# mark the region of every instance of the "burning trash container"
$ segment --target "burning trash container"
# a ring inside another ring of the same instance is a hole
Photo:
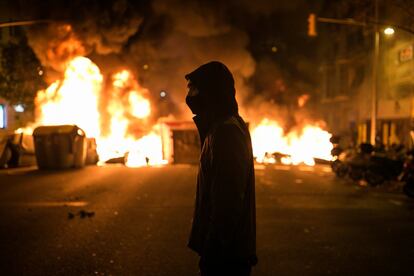
[[[39,169],[56,169],[79,168],[84,167],[85,165],[87,153],[87,140],[85,136],[85,132],[80,128],[75,125],[60,125],[58,126],[41,126],[36,128],[33,133],[33,137],[35,146],[35,153],[37,162]]]

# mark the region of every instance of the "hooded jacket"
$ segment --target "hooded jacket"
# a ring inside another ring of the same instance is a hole
[[[185,77],[199,90],[204,111],[193,118],[198,128],[202,145],[197,183],[196,201],[191,233],[188,246],[199,254],[202,258],[216,262],[225,261],[248,261],[253,265],[257,262],[256,253],[255,183],[251,138],[246,124],[238,114],[233,77],[225,65],[219,62],[211,62],[200,67]]]

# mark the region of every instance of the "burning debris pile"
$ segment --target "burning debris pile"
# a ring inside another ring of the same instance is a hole
[[[42,74],[50,86],[38,92],[35,100],[36,110],[35,123],[24,130],[31,134],[35,127],[43,125],[76,125],[83,129],[88,138],[95,138],[100,161],[120,160],[128,166],[139,166],[165,164],[171,159],[165,153],[168,147],[163,140],[163,126],[159,118],[171,114],[182,120],[189,120],[190,116],[184,102],[186,89],[183,76],[198,65],[211,60],[219,60],[228,65],[235,77],[240,110],[256,110],[256,115],[250,116],[241,111],[242,116],[250,122],[254,152],[257,162],[263,163],[304,164],[313,165],[315,158],[330,160],[330,135],[317,124],[305,124],[285,133],[282,127],[283,119],[259,113],[258,105],[249,96],[253,88],[247,84],[260,63],[255,60],[249,50],[249,37],[246,31],[227,22],[226,12],[218,13],[214,5],[188,1],[152,1],[151,7],[144,7],[136,1],[119,0],[102,3],[98,1],[87,4],[82,1],[64,2],[66,9],[50,1],[48,10],[37,6],[26,10],[32,18],[50,18],[52,23],[28,27],[26,31],[29,43],[42,64]],[[169,103],[161,108],[161,103],[154,100],[155,92],[165,90],[171,95]],[[298,106],[302,109],[310,97],[305,94],[298,99]],[[276,77],[265,68],[263,72],[271,84]],[[285,84],[280,81],[279,92],[290,97]],[[152,12],[152,19],[144,18]],[[273,86],[263,85],[270,91]],[[140,81],[145,80],[145,89]]]
[[[30,133],[34,127],[42,125],[63,125],[74,124],[83,129],[89,138],[95,138],[97,145],[97,151],[102,161],[113,160],[121,160],[130,167],[164,164],[168,162],[163,155],[163,144],[160,124],[151,124],[150,118],[152,109],[148,90],[140,86],[136,79],[130,71],[123,69],[111,74],[105,79],[98,66],[86,57],[78,56],[69,61],[63,75],[63,79],[56,80],[45,90],[38,91],[35,101],[36,105],[36,122],[24,131]],[[315,158],[326,160],[330,160],[332,145],[329,141],[331,135],[316,124],[307,124],[303,128],[284,133],[283,129],[277,121],[265,118],[258,123],[253,121],[251,130],[254,155],[258,163],[274,163],[315,165]]]
[[[31,128],[41,125],[56,125],[75,124],[84,130],[87,137],[96,139],[98,154],[103,161],[116,157],[125,157],[125,163],[129,166],[137,166],[163,164],[161,136],[157,125],[149,126],[149,117],[151,113],[151,104],[147,97],[148,91],[140,86],[129,70],[122,70],[111,75],[109,84],[104,85],[104,78],[96,64],[86,57],[76,57],[68,63],[63,79],[53,82],[47,89],[39,91],[35,100],[36,106],[36,121]]]
[[[332,160],[331,151],[333,147],[329,140],[331,136],[328,132],[321,129],[317,124],[313,125],[309,124],[299,130],[295,130],[285,134],[283,129],[277,121],[273,121],[265,118],[256,126],[255,126],[251,132],[253,148],[253,153],[258,163],[280,163],[288,165],[292,164],[295,165],[303,163],[311,166],[315,165],[315,159]]]

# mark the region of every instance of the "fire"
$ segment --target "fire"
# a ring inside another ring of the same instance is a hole
[[[315,164],[315,158],[327,160],[331,160],[331,151],[333,146],[329,141],[331,134],[323,130],[317,125],[307,125],[299,131],[292,131],[285,134],[282,127],[275,121],[267,119],[263,119],[251,132],[253,149],[253,153],[256,158],[257,162],[264,163],[276,163],[277,159],[274,153],[279,154],[281,163],[286,164],[298,164],[303,163],[312,166]]]
[[[310,95],[306,94],[301,95],[298,99],[298,106],[300,107],[304,107],[306,103],[307,103],[310,98]]]
[[[133,167],[162,164],[166,163],[162,155],[162,143],[158,128],[154,127],[147,134],[141,129],[136,130],[136,125],[144,125],[151,113],[150,101],[144,96],[149,93],[146,89],[140,86],[129,70],[123,70],[112,75],[112,86],[105,91],[103,89],[104,78],[96,64],[86,57],[75,57],[67,66],[63,80],[58,80],[53,83],[45,90],[39,91],[35,100],[37,109],[35,125],[48,125],[75,124],[84,130],[88,137],[95,137],[97,144],[97,150],[101,160],[105,161],[111,158],[125,156],[126,165]],[[105,92],[110,92],[105,99],[105,106],[100,106]]]
[[[150,104],[150,102],[146,99],[141,96],[137,91],[132,91],[129,95],[129,100],[130,106],[131,108],[130,113],[137,118],[142,119],[143,119],[149,116],[151,111]]]
[[[161,126],[156,124],[153,128],[148,126],[149,120],[152,111],[148,90],[140,86],[132,73],[128,70],[122,70],[108,76],[108,83],[95,63],[85,57],[77,57],[68,62],[63,78],[54,82],[46,89],[38,92],[35,100],[36,106],[36,121],[32,128],[38,125],[50,125],[75,124],[84,130],[87,136],[95,138],[97,145],[97,151],[102,161],[120,157],[124,158],[126,166],[135,167],[168,163],[163,157],[163,141],[161,137]],[[275,121],[264,119],[252,131],[253,152],[258,162],[271,163],[297,164],[302,163],[309,165],[315,165],[314,158],[330,160],[332,145],[329,141],[331,135],[316,125],[307,125],[300,130],[290,132],[286,134],[281,126]],[[27,128],[19,131],[28,132],[32,130]]]
[[[37,122],[43,125],[76,124],[87,132],[89,137],[100,137],[100,114],[98,108],[99,93],[102,86],[103,78],[98,67],[85,57],[77,57],[70,62],[65,72],[63,80],[58,80],[53,83],[45,90],[38,92],[35,102],[38,108],[37,113]]]

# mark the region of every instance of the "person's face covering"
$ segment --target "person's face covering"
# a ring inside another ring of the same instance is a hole
[[[186,102],[193,114],[198,115],[202,112],[202,101],[201,96],[198,89],[190,82],[188,84],[188,93],[186,97]]]

